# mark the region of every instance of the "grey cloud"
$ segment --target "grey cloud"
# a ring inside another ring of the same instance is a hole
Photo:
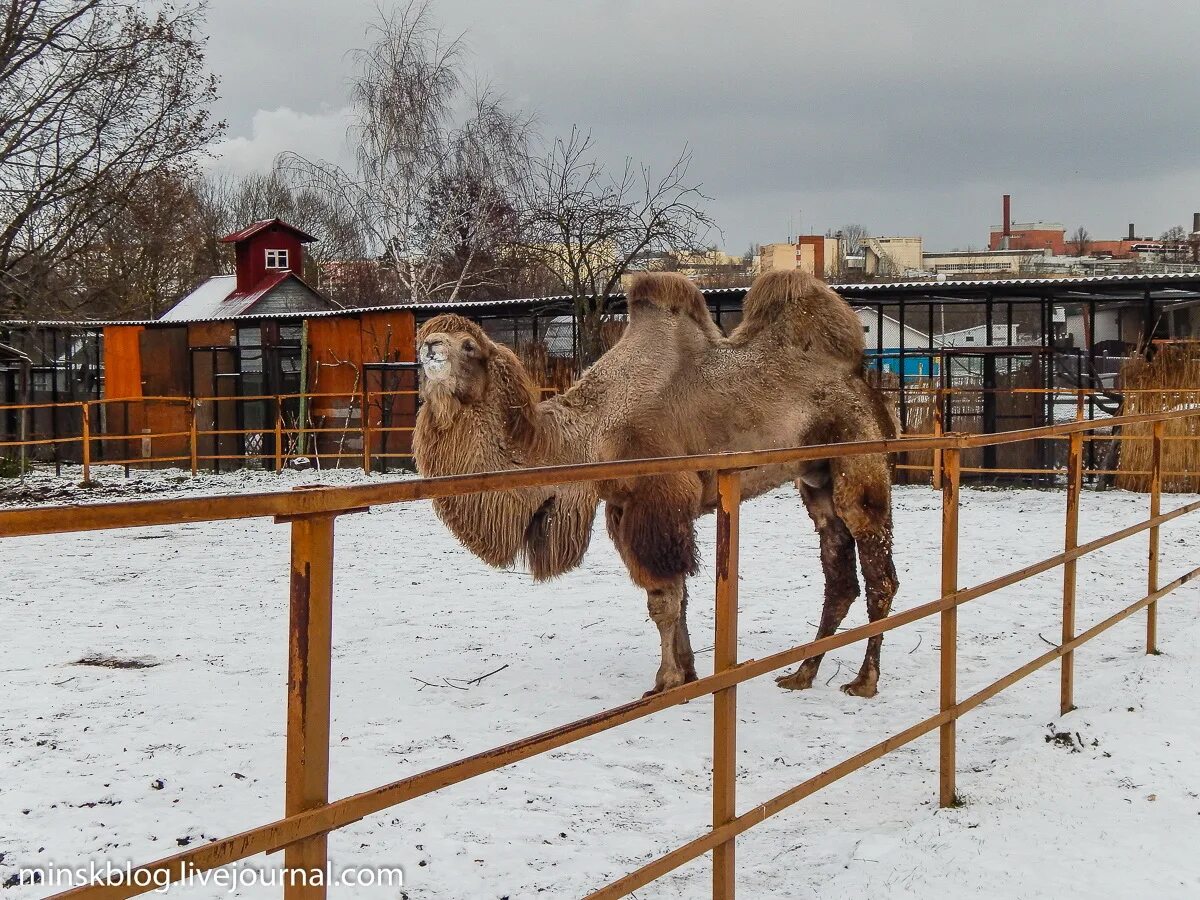
[[[790,226],[818,230],[859,219],[881,232],[924,233],[931,246],[983,244],[1003,190],[1014,193],[1017,215],[1086,224],[1095,236],[1119,234],[1131,217],[1147,232],[1186,222],[1200,203],[1200,164],[1196,155],[1200,101],[1194,70],[1194,35],[1200,32],[1200,5],[1173,1],[1148,8],[1128,3],[793,3],[763,0],[755,4],[613,0],[586,2],[442,0],[434,8],[449,32],[466,31],[474,71],[536,114],[546,134],[563,133],[576,123],[592,131],[599,150],[616,166],[625,155],[663,165],[686,141],[694,152],[692,174],[704,183],[730,247],[783,238]],[[223,78],[222,112],[231,122],[231,135],[249,135],[254,112],[285,107],[311,113],[335,109],[344,102],[349,49],[359,44],[375,5],[367,0],[254,3],[212,0],[212,66]]]

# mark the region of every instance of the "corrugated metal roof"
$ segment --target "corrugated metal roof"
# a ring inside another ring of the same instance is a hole
[[[178,323],[246,318],[245,314],[274,289],[289,279],[295,280],[336,307],[335,303],[319,294],[294,273],[286,270],[267,274],[250,292],[239,292],[231,290],[236,286],[236,276],[215,276],[203,283],[160,317],[159,321]],[[296,315],[318,315],[327,313],[296,313]],[[343,312],[339,307],[328,312],[334,314]]]
[[[240,230],[221,238],[221,242],[235,242],[243,240],[273,225],[277,225],[295,234],[304,243],[318,241],[316,238],[289,224],[277,218],[262,220],[253,223]]]
[[[1110,284],[1135,283],[1149,281],[1195,281],[1200,278],[1200,271],[1184,273],[1110,275],[997,279],[966,279],[939,281],[876,282],[829,284],[834,291],[856,293],[866,291],[881,291],[900,289],[912,289],[936,292],[942,289],[957,290],[1003,286],[1094,286]]]
[[[216,317],[236,287],[236,277],[231,275],[211,277],[185,296],[161,317],[161,321],[180,321]],[[228,308],[227,315],[235,316],[247,307],[235,304]]]
[[[1200,283],[1200,271],[1185,273],[1079,276],[1065,278],[973,279],[938,281],[831,283],[831,288],[856,300],[864,294],[894,291],[918,291],[932,295],[997,287],[1048,286],[1063,289],[1155,283],[1189,282]],[[554,295],[546,297],[427,303],[406,303],[315,312],[280,313],[236,316],[241,320],[320,318],[397,311],[430,312],[453,310],[503,310],[507,308],[536,309],[572,301],[570,295]],[[166,319],[156,320],[14,320],[0,321],[3,326],[97,327],[125,325],[187,324],[233,317],[198,316],[186,319]],[[704,296],[721,296],[744,295],[749,288],[702,288]],[[612,299],[622,300],[625,294],[617,292]]]

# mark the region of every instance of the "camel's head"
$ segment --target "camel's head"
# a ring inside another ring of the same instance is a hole
[[[424,373],[421,388],[422,399],[428,402],[452,398],[463,404],[479,403],[486,393],[489,374],[489,363],[495,352],[495,346],[478,325],[458,315],[444,314],[427,321],[417,334],[417,354]]]

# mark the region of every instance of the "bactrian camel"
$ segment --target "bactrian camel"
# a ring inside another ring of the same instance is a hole
[[[628,326],[620,338],[566,393],[541,401],[538,386],[511,350],[490,340],[479,326],[458,315],[438,315],[420,329],[417,340],[423,375],[413,451],[424,475],[446,475],[527,467],[883,439],[895,435],[895,420],[885,399],[864,379],[862,324],[844,300],[817,279],[796,271],[760,275],[745,297],[742,321],[727,337],[713,321],[700,292],[683,276],[657,273],[637,276],[628,294]],[[686,578],[699,568],[693,521],[717,507],[716,472],[686,473],[450,497],[433,502],[438,515],[465,546],[492,566],[506,567],[523,560],[536,580],[554,577],[580,565],[589,543],[597,503],[605,501],[607,529],[634,582],[647,591],[649,614],[659,631],[662,658],[651,694],[697,678],[686,622]],[[742,474],[742,496],[748,499],[794,480],[819,534],[826,595],[817,637],[834,634],[860,590],[855,567],[856,548],[865,583],[868,616],[872,622],[887,615],[898,584],[893,564],[889,468],[882,454],[759,467]],[[861,698],[876,695],[882,636],[870,637],[859,674],[842,689]],[[810,688],[821,661],[818,655],[776,682],[788,690]]]

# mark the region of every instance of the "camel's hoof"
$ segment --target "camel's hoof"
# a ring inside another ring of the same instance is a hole
[[[792,674],[780,676],[776,678],[776,683],[778,687],[788,690],[805,690],[811,688],[814,675],[801,671],[798,671]]]
[[[682,673],[658,680],[655,687],[643,694],[643,698],[654,696],[665,691],[681,686],[686,683],[697,680],[697,677],[694,672],[689,674]]]
[[[877,685],[875,679],[864,679],[856,678],[856,679],[842,686],[840,690],[849,695],[865,698],[871,698],[877,695]]]

